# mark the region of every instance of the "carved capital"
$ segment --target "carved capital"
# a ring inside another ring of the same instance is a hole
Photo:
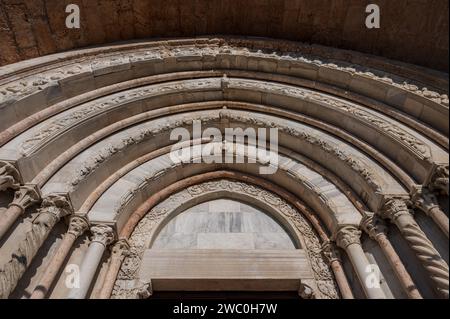
[[[90,230],[92,234],[91,242],[98,242],[106,246],[110,244],[114,241],[115,235],[114,236],[114,231],[111,226],[99,224],[101,225],[96,225],[91,227]]]
[[[19,190],[16,191],[12,203],[9,204],[9,207],[13,206],[17,206],[18,207],[24,212],[26,208],[36,203],[40,200],[40,195],[37,190],[34,186],[26,185],[25,186],[21,186]]]
[[[139,299],[146,299],[153,295],[153,290],[151,281],[147,281],[149,282],[142,283],[142,285],[136,289],[136,298]]]
[[[337,231],[336,236],[336,242],[337,246],[343,249],[345,249],[350,245],[354,244],[361,245],[360,239],[361,233],[361,232],[357,227],[349,225],[350,226],[346,226],[342,227]]]
[[[300,285],[298,293],[301,298],[306,299],[316,299],[316,296],[314,290],[308,285],[302,282],[300,282]]]
[[[57,222],[63,217],[71,214],[72,210],[71,206],[69,202],[65,196],[57,195],[52,195],[43,199],[41,206],[38,210],[39,214],[32,223],[39,224],[48,226],[53,225]]]
[[[436,167],[431,178],[431,183],[430,181],[429,188],[433,191],[438,191],[448,196],[449,196],[449,165],[441,165]]]
[[[89,223],[86,217],[78,215],[75,215],[70,218],[70,221],[67,233],[72,235],[76,238],[77,238],[83,234],[88,228],[89,227]]]
[[[423,211],[425,214],[430,215],[431,210],[437,207],[439,207],[437,199],[435,195],[427,189],[425,188],[417,187],[419,188],[416,188],[412,195],[412,201],[415,207],[416,207]]]
[[[330,241],[327,241],[322,244],[322,254],[329,266],[330,265],[335,261],[339,261],[341,260],[339,251],[338,250],[336,246]]]
[[[0,191],[5,191],[3,190],[11,189],[16,190],[20,188],[19,173],[15,167],[11,164],[7,162],[3,161],[0,161]]]
[[[379,212],[379,216],[384,219],[388,219],[394,222],[395,223],[397,219],[401,216],[406,215],[412,215],[408,207],[407,202],[405,199],[397,198],[388,198],[383,206],[380,210]]]
[[[387,231],[387,226],[383,220],[378,216],[372,213],[370,213],[363,217],[361,224],[361,228],[369,235],[369,237],[375,240],[381,235],[386,235]]]
[[[116,256],[122,258],[126,257],[129,254],[130,250],[130,246],[127,240],[123,238],[121,239],[120,239],[114,244],[112,248],[112,252],[113,256]]]

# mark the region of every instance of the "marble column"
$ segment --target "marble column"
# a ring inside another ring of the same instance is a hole
[[[40,200],[40,196],[37,190],[34,186],[27,185],[21,187],[15,193],[13,201],[9,204],[8,208],[5,212],[0,215],[0,240],[5,235],[14,223],[24,212],[28,207],[36,203]]]
[[[19,178],[19,173],[15,167],[11,164],[7,162],[3,161],[0,161],[0,191],[4,191],[8,189],[12,189],[15,190],[19,189],[20,185]]]
[[[426,235],[421,229],[415,220],[408,208],[404,199],[388,198],[383,207],[379,212],[380,216],[385,219],[388,219],[395,224],[425,269],[432,280],[436,290],[442,298],[449,298],[449,269],[447,264],[440,255]]]
[[[44,199],[38,215],[32,223],[30,230],[26,232],[24,239],[18,243],[18,247],[12,252],[10,260],[2,268],[0,272],[0,298],[7,298],[14,289],[23,274],[32,261],[37,252],[48,236],[51,230],[58,221],[63,217],[71,213],[71,207],[65,197],[61,196],[52,196]]]
[[[126,239],[119,239],[114,245],[112,249],[112,253],[111,260],[106,276],[105,276],[103,285],[99,295],[99,299],[109,299],[113,290],[116,279],[121,266],[123,261],[128,254],[130,248],[128,243]]]
[[[341,295],[343,299],[354,299],[352,291],[342,266],[340,255],[337,249],[334,244],[330,241],[325,241],[322,246],[322,253],[326,262],[327,262],[329,266],[333,272],[340,291]]]
[[[413,193],[412,200],[413,204],[431,218],[447,237],[449,237],[449,219],[445,213],[440,209],[436,196],[432,193],[426,189],[419,188]]]
[[[31,296],[31,299],[40,299],[45,298],[49,290],[69,253],[74,243],[80,235],[81,236],[88,228],[88,221],[86,217],[78,215],[75,215],[71,217],[67,233],[65,235],[56,252],[47,266],[43,275],[40,279]]]
[[[362,248],[360,240],[361,231],[354,226],[342,226],[337,232],[335,237],[338,247],[344,249],[348,256],[357,275],[363,289],[366,295],[369,299],[385,299],[386,297],[379,284],[373,282],[372,278],[368,276],[373,276],[372,269],[373,269]],[[369,283],[373,285],[372,288]]]
[[[70,299],[85,299],[90,288],[96,272],[103,256],[106,247],[114,241],[114,231],[109,225],[96,225],[90,228],[92,235],[91,241],[80,267],[80,284],[78,288],[72,288],[67,297]]]
[[[369,236],[371,238],[377,242],[381,248],[390,265],[394,271],[404,291],[410,299],[422,299],[422,298],[415,284],[406,269],[387,236],[387,227],[383,220],[373,214],[367,214],[363,219],[361,225],[363,229]]]

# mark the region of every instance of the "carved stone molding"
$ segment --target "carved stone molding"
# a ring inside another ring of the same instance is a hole
[[[388,228],[385,222],[378,216],[372,213],[366,213],[361,222],[361,228],[368,234],[370,238],[376,240],[378,236],[387,234]]]
[[[136,51],[125,48],[117,53],[102,54],[102,52],[92,54],[90,59],[83,60],[75,59],[56,69],[45,70],[40,67],[28,76],[21,77],[20,82],[8,83],[0,87],[0,92],[5,104],[9,104],[50,87],[58,85],[58,82],[64,82],[83,74],[100,72],[113,66],[119,67],[121,65],[129,69],[130,64],[143,63],[165,59],[180,59],[195,56],[199,59],[212,59],[220,63],[221,57],[229,55],[272,61],[284,60],[294,67],[298,65],[309,68],[340,71],[344,74],[361,77],[375,81],[380,85],[397,87],[425,99],[442,105],[448,108],[448,97],[446,92],[440,93],[421,86],[421,82],[415,82],[400,76],[378,71],[355,63],[342,62],[337,58],[330,58],[328,53],[336,50],[329,48],[326,55],[311,54],[311,48],[288,46],[277,44],[267,52],[265,45],[273,46],[269,43],[265,43],[261,48],[261,42],[257,41],[239,39],[228,39],[218,44],[216,39],[207,40],[199,45],[192,44],[186,45],[181,45],[175,41],[154,42]],[[362,61],[366,59],[352,52]],[[336,55],[342,57],[342,52]]]
[[[16,168],[11,164],[7,162],[3,161],[0,161],[0,191],[5,191],[3,190],[11,189],[16,190],[20,188],[20,175]]]
[[[9,204],[9,207],[14,206],[19,207],[23,213],[27,208],[36,203],[40,201],[40,195],[36,187],[37,186],[29,185],[24,185],[26,186],[21,186],[19,190],[16,191],[14,197],[13,201]]]
[[[129,239],[130,247],[130,254],[125,258],[118,275],[112,296],[115,298],[129,298],[129,291],[122,287],[129,287],[130,283],[137,279],[141,261],[141,257],[147,247],[147,242],[151,233],[155,226],[173,210],[182,204],[197,197],[202,196],[207,193],[224,190],[247,195],[272,206],[289,219],[299,231],[303,237],[307,252],[312,268],[317,288],[317,298],[335,299],[339,298],[336,285],[331,270],[324,259],[321,246],[320,239],[308,221],[292,206],[276,195],[253,185],[227,180],[216,180],[218,181],[207,182],[189,187],[185,190],[172,195],[164,202],[156,206],[146,215],[142,219],[136,227]]]
[[[356,227],[351,225],[347,225],[342,227],[337,230],[335,237],[337,246],[343,249],[345,249],[350,245],[354,244],[361,245],[360,239],[361,235],[361,231]]]
[[[115,237],[115,233],[113,228],[111,226],[107,225],[100,224],[98,225],[93,226],[90,228],[91,234],[92,232],[91,242],[96,242],[100,243],[105,246],[107,246],[113,242]]]
[[[72,235],[76,238],[77,238],[83,234],[89,227],[89,222],[87,218],[83,216],[77,215],[75,215],[70,218],[69,226],[67,232],[67,233]]]

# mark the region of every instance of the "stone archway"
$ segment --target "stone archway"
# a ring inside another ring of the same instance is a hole
[[[265,207],[269,207],[285,219],[285,222],[291,224],[296,228],[303,243],[313,272],[313,281],[308,283],[313,286],[317,298],[339,298],[338,289],[334,281],[331,271],[322,254],[321,241],[307,220],[303,217],[301,213],[280,197],[259,187],[245,183],[228,180],[219,180],[199,184],[172,195],[167,199],[156,206],[146,214],[136,227],[129,240],[130,246],[130,256],[126,257],[119,272],[113,294],[113,298],[137,298],[143,288],[148,289],[149,282],[145,282],[139,287],[139,270],[143,253],[148,246],[156,227],[171,215],[175,215],[180,206],[184,208],[212,197],[222,196],[244,198],[251,200],[253,204]]]

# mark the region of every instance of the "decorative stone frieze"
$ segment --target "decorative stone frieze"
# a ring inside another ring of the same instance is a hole
[[[125,259],[119,272],[115,286],[112,294],[113,298],[128,298],[130,290],[122,287],[134,287],[133,282],[138,279],[137,275],[139,271],[141,260],[141,256],[146,248],[145,244],[149,235],[156,224],[169,214],[171,210],[188,201],[208,193],[223,190],[245,194],[270,205],[279,211],[295,225],[303,237],[306,246],[305,249],[310,260],[318,292],[317,298],[335,299],[339,297],[331,270],[323,258],[320,240],[314,230],[306,219],[292,206],[276,195],[253,185],[240,182],[236,182],[223,179],[215,181],[202,183],[194,186],[189,187],[185,190],[171,196],[164,202],[172,208],[160,208],[161,204],[155,207],[139,222],[129,240],[130,246],[130,253]]]

